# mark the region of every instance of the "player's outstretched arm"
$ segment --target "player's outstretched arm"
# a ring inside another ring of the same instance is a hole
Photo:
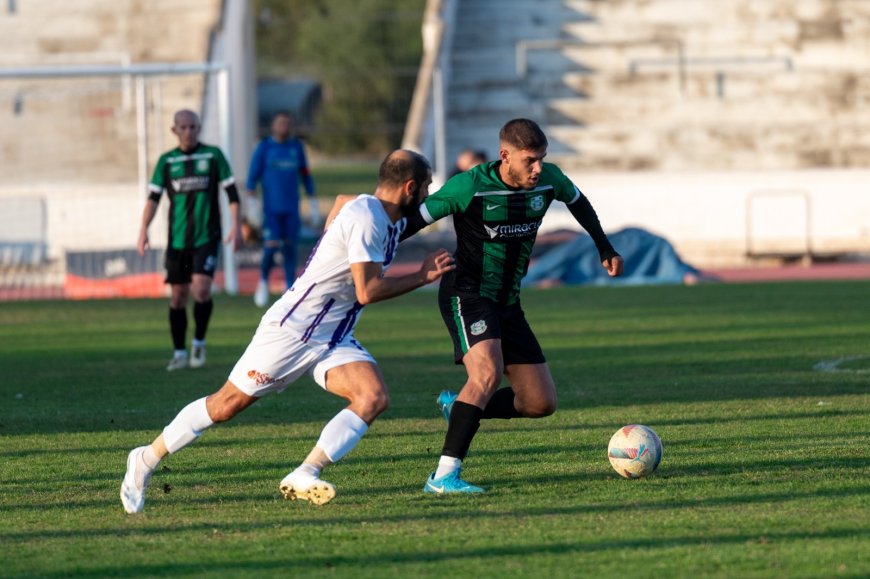
[[[591,204],[585,196],[581,194],[576,202],[568,205],[569,210],[580,225],[589,233],[599,252],[601,263],[607,271],[609,276],[614,277],[622,275],[624,268],[624,260],[613,247],[610,243]]]
[[[363,305],[385,300],[407,293],[417,288],[436,281],[445,273],[456,268],[453,258],[447,250],[440,249],[426,256],[418,271],[404,276],[390,277],[383,277],[381,263],[365,262],[351,264],[351,272],[354,282],[358,302]]]

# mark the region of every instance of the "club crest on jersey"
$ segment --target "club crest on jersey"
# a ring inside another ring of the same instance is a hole
[[[543,209],[544,205],[544,196],[538,195],[531,198],[530,203],[530,208],[534,211],[539,211]]]
[[[196,171],[202,173],[207,172],[209,168],[209,159],[199,159],[196,164]]]
[[[477,336],[483,334],[487,330],[487,326],[485,320],[479,320],[479,321],[472,323],[470,327],[470,331],[472,335]]]

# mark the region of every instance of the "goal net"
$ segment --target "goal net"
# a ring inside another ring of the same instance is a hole
[[[4,178],[0,183],[0,300],[52,297],[80,298],[103,297],[155,297],[164,295],[162,256],[167,239],[168,202],[164,199],[149,230],[152,249],[144,256],[137,255],[136,244],[151,173],[161,153],[178,145],[170,129],[175,111],[186,107],[200,113],[203,123],[202,142],[219,146],[230,156],[229,73],[226,66],[212,63],[117,65],[0,70],[0,156],[3,160]],[[237,283],[232,252],[223,251],[223,269],[216,279],[216,284],[235,294]]]

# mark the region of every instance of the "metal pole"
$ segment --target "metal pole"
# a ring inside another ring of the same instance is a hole
[[[146,80],[144,76],[136,75],[136,106],[137,128],[137,143],[138,173],[139,193],[144,195],[147,189],[148,181],[148,139],[147,122],[146,99]]]
[[[448,164],[446,152],[445,117],[445,109],[442,71],[439,66],[433,72],[433,101],[435,132],[435,165],[439,183],[443,184],[446,180],[448,172]]]
[[[227,159],[228,164],[232,165],[232,146],[233,140],[231,118],[231,90],[228,70],[224,69],[216,73],[218,97],[218,112],[221,130],[220,139],[220,147]],[[237,295],[239,291],[238,278],[238,270],[235,253],[235,247],[231,244],[225,244],[223,260],[224,276],[224,289],[228,295]],[[232,224],[229,209],[229,202],[225,195],[221,195],[221,204],[222,222],[224,233],[228,232]]]

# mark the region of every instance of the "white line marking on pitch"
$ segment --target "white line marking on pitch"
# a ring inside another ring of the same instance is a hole
[[[817,371],[830,372],[870,373],[870,369],[860,369],[840,368],[840,365],[852,361],[870,358],[870,356],[851,356],[830,360],[824,360],[817,363],[812,368]]]

